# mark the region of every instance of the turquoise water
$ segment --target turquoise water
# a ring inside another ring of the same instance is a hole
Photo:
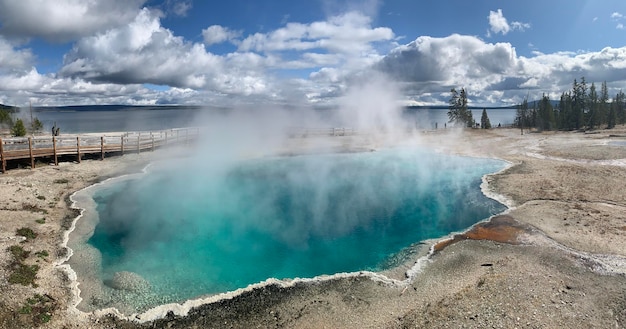
[[[381,270],[388,259],[413,243],[462,230],[483,219],[502,211],[504,206],[484,196],[479,189],[482,175],[503,169],[503,161],[444,155],[421,149],[391,149],[379,152],[266,158],[213,165],[207,163],[169,170],[167,165],[157,166],[140,178],[107,185],[95,194],[100,221],[89,243],[102,251],[103,280],[109,280],[118,270],[135,272],[150,282],[153,292],[161,296],[163,302],[180,301],[202,295],[229,291],[271,278],[294,278],[363,270]]]

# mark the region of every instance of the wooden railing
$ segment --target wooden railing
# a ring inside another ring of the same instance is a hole
[[[137,153],[169,145],[185,144],[197,139],[200,132],[198,128],[181,128],[149,132],[130,132],[117,134],[111,133],[98,136],[94,134],[82,135],[44,136],[9,138],[0,139],[0,159],[2,173],[6,172],[6,162],[10,160],[30,159],[30,167],[35,168],[35,159],[45,157],[53,157],[54,164],[58,165],[59,156],[76,155],[76,161],[80,163],[82,155],[91,154],[99,155],[102,160],[107,153],[118,152],[122,154],[132,152]]]
[[[289,130],[288,135],[291,137],[299,137],[322,136],[349,136],[357,134],[357,131],[353,128],[345,127],[340,128],[293,128]]]

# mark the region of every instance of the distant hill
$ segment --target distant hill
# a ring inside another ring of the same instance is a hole
[[[2,104],[0,104],[0,110],[5,110],[11,112],[11,113],[19,111],[19,109],[18,107],[10,106]]]
[[[450,108],[446,105],[441,105],[439,106],[406,106],[405,109],[408,110],[433,109],[438,110],[447,110]],[[489,110],[498,109],[515,109],[516,105],[512,106],[468,106],[468,109],[473,110],[480,110],[485,109]]]
[[[202,106],[174,105],[162,105],[146,106],[124,105],[73,105],[71,106],[62,106],[40,107],[34,107],[33,109],[38,112],[53,111],[69,112],[78,111],[84,112],[91,111],[120,111],[143,110],[163,110],[186,109],[191,109],[193,110],[206,108]]]

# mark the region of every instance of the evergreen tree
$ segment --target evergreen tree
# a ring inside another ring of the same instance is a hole
[[[521,134],[523,134],[523,129],[526,128],[524,127],[529,128],[528,112],[528,107],[527,96],[520,105],[518,105],[516,113],[516,117],[514,122],[515,126],[519,127],[521,130]]]
[[[609,106],[608,101],[609,103],[609,98],[608,89],[606,81],[604,81],[601,86],[601,90],[598,108],[599,112],[598,111],[600,124],[608,124]]]
[[[26,135],[26,129],[24,124],[22,120],[21,119],[17,119],[11,130],[12,135],[16,137],[21,137]]]
[[[617,117],[617,122],[620,124],[625,124],[626,122],[626,106],[625,102],[626,100],[625,95],[622,90],[620,90],[614,99],[613,103],[615,104],[616,115]]]
[[[7,127],[11,127],[13,124],[13,120],[12,120],[10,111],[9,111],[5,109],[0,109],[0,126],[4,125]]]
[[[542,98],[539,104],[538,113],[538,118],[537,127],[540,131],[547,130],[551,130],[556,128],[556,121],[553,108],[549,98],[546,94],[543,94]]]
[[[43,124],[39,119],[35,117],[31,123],[30,132],[32,134],[40,132],[43,128]]]
[[[572,127],[569,129],[580,129],[583,127],[584,113],[587,112],[586,101],[587,103],[587,89],[585,79],[583,76],[579,84],[575,78],[573,85],[572,98],[572,109],[569,126]]]
[[[607,117],[607,129],[611,129],[615,127],[617,120],[617,106],[616,99],[614,98],[610,106],[609,111]]]
[[[468,127],[472,127],[474,123],[473,117],[471,112],[468,108],[468,103],[466,90],[463,87],[460,92],[461,93],[457,92],[455,88],[451,88],[451,97],[449,101],[449,109],[448,113],[449,122],[461,125]]]
[[[586,117],[587,127],[592,130],[597,127],[600,123],[599,112],[598,114],[599,108],[599,98],[596,89],[595,84],[592,82],[587,99],[587,110]]]
[[[568,91],[568,93],[563,92],[561,96],[560,101],[558,105],[559,117],[559,129],[564,130],[570,130],[572,129],[570,117],[572,116],[571,111],[571,95]]]
[[[489,119],[487,113],[486,109],[483,109],[481,117],[481,128],[484,129],[491,129],[491,124]]]

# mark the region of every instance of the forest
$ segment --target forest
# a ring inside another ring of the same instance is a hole
[[[518,107],[515,120],[515,126],[524,129],[534,128],[539,131],[552,130],[580,130],[611,129],[617,125],[626,123],[626,115],[625,110],[626,106],[624,92],[620,91],[610,99],[606,82],[602,82],[599,93],[594,82],[588,88],[584,76],[580,81],[574,80],[572,89],[562,93],[558,102],[553,102],[545,93],[539,101],[535,101],[530,104],[526,98]]]
[[[538,131],[555,130],[578,130],[611,129],[617,125],[626,123],[626,100],[624,92],[620,91],[610,100],[606,81],[602,83],[599,92],[594,82],[588,87],[584,77],[579,80],[575,79],[571,89],[562,93],[559,100],[553,102],[545,92],[540,100],[529,102],[527,96],[522,103],[516,106],[516,114],[514,126],[524,129],[534,129]],[[459,91],[452,88],[448,114],[449,121],[467,127],[474,127],[476,124],[468,107],[467,91],[463,88]],[[484,128],[490,128],[489,120],[484,110],[480,126]]]

